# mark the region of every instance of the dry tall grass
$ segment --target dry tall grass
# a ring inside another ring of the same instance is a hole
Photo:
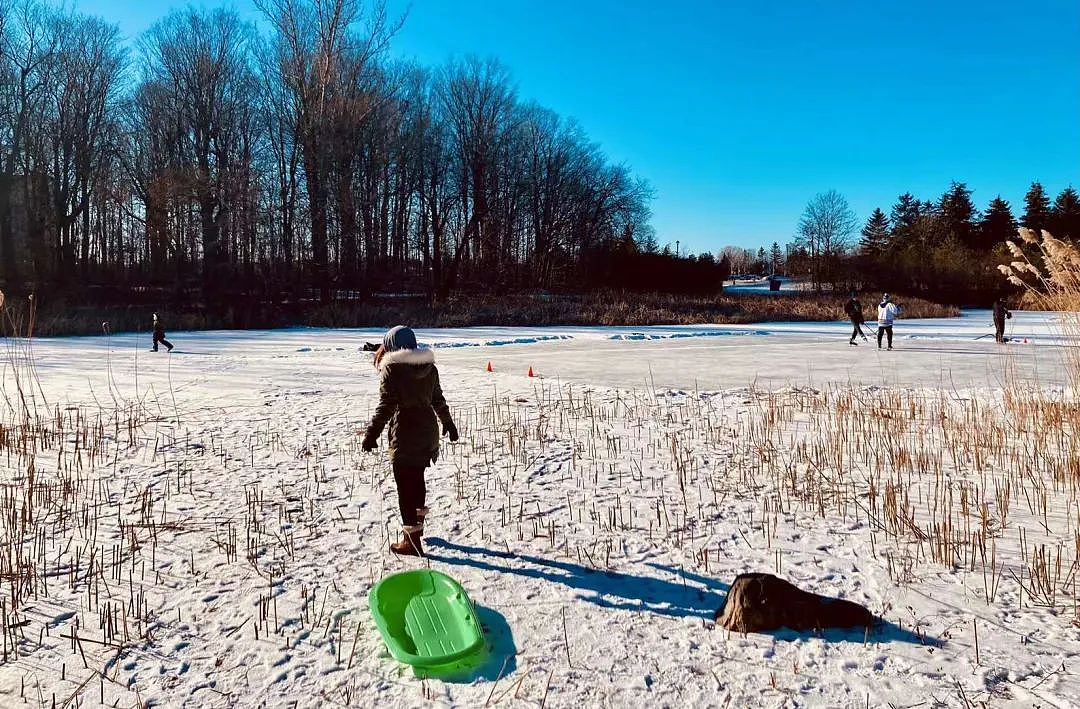
[[[1012,241],[1005,242],[1014,260],[1008,264],[1003,264],[998,267],[1011,283],[1024,288],[1033,302],[1048,310],[1067,312],[1080,312],[1080,250],[1075,245],[1056,238],[1044,230],[1038,235],[1033,229],[1021,228],[1018,233],[1023,242],[1034,249],[1037,255],[1036,260],[1041,266],[1036,265],[1021,246]]]
[[[515,294],[501,296],[461,295],[434,307],[420,300],[391,299],[367,301],[343,301],[324,306],[312,305],[290,311],[264,304],[251,309],[236,306],[221,313],[164,310],[167,328],[171,331],[218,329],[258,329],[304,325],[318,327],[384,327],[407,321],[417,327],[534,326],[624,326],[722,324],[744,324],[781,321],[831,321],[845,318],[842,307],[845,295],[786,293],[778,295],[722,294],[714,296],[692,296],[652,293],[601,292],[579,295]],[[35,336],[100,335],[102,320],[110,322],[113,332],[150,331],[152,307],[102,307],[57,303],[41,309],[36,315]],[[912,297],[900,297],[906,318],[956,317],[960,309]],[[16,316],[24,319],[29,309],[26,304],[11,307]]]
[[[847,319],[842,308],[845,296],[817,294],[684,296],[653,293],[602,292],[583,295],[513,295],[498,297],[460,296],[435,308],[420,304],[336,304],[314,311],[308,318],[309,325],[334,327],[389,326],[405,320],[418,327],[536,326],[639,326],[662,325],[737,324],[785,321],[813,322]],[[959,308],[935,303],[921,299],[903,297],[904,316],[909,318],[954,317],[959,315]]]
[[[33,353],[33,340],[36,322],[36,306],[33,296],[28,297],[25,307],[15,308],[0,290],[0,341],[4,342],[5,356],[0,362],[0,411],[13,415],[21,425],[28,425],[31,418],[31,412],[37,413],[39,406],[48,406],[38,378]],[[6,385],[10,379],[11,387]]]
[[[1010,282],[1025,289],[1025,300],[1037,309],[1058,312],[1062,334],[1072,341],[1080,340],[1080,249],[1074,244],[1055,238],[1044,229],[1037,235],[1033,229],[1021,228],[1018,233],[1022,241],[1032,253],[1031,257],[1026,250],[1013,241],[1005,242],[1014,260],[998,267]],[[1080,392],[1080,347],[1065,347],[1065,353],[1068,377],[1074,392]]]

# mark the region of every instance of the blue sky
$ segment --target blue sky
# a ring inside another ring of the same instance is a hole
[[[391,13],[409,13],[390,53],[434,65],[456,55],[497,56],[512,70],[520,95],[577,119],[614,162],[626,162],[655,187],[654,222],[660,243],[681,241],[683,250],[715,250],[727,244],[750,246],[789,241],[805,202],[818,191],[839,189],[863,220],[876,205],[887,210],[901,191],[936,200],[953,179],[967,182],[980,209],[1000,192],[1018,211],[1028,184],[1038,178],[1053,195],[1070,183],[1080,188],[1080,4],[1077,0],[908,2],[777,0],[773,2],[662,2],[643,0],[387,0]],[[135,36],[174,5],[166,0],[77,0],[79,9],[115,20],[126,35]],[[225,2],[252,19],[258,17],[251,0]]]

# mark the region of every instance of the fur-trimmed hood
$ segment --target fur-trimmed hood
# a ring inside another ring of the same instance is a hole
[[[388,352],[383,355],[379,364],[379,370],[384,373],[388,367],[393,364],[405,364],[420,367],[424,365],[434,365],[435,361],[434,351],[428,346],[421,345],[414,349],[402,349]]]

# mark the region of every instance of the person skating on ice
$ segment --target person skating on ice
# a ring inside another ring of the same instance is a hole
[[[993,318],[995,329],[995,339],[997,343],[1005,343],[1005,319],[1011,319],[1012,314],[1005,304],[1003,299],[999,298],[995,302],[993,306]]]
[[[856,337],[861,336],[863,341],[867,341],[867,336],[863,333],[861,325],[865,322],[861,303],[858,301],[856,292],[852,291],[849,299],[844,307],[844,311],[848,316],[853,326],[853,331],[850,339],[849,344],[856,345]]]
[[[459,436],[442,391],[433,349],[418,345],[414,332],[406,326],[397,326],[387,332],[375,357],[375,365],[380,374],[379,402],[363,439],[362,448],[365,452],[373,451],[384,428],[388,425],[388,450],[397,489],[399,506],[403,527],[403,539],[389,546],[394,554],[423,556],[421,540],[427,515],[425,469],[439,457],[439,423],[451,442],[456,442]]]
[[[157,313],[153,313],[153,342],[152,351],[157,353],[159,343],[165,345],[169,353],[174,349],[174,345],[169,342],[166,338],[164,326]]]
[[[882,342],[883,336],[887,335],[888,350],[893,350],[893,324],[895,319],[900,315],[902,308],[897,304],[891,301],[889,294],[886,293],[879,304],[877,314],[878,326],[877,339],[877,343],[879,350],[882,346]]]

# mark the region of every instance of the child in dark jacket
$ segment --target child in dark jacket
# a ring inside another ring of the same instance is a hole
[[[155,312],[153,315],[153,342],[152,351],[157,353],[159,343],[167,346],[167,351],[171,352],[174,346],[166,339],[164,325]]]
[[[423,556],[421,540],[427,510],[424,474],[427,467],[439,458],[439,422],[452,443],[458,441],[458,433],[442,391],[433,350],[418,345],[414,332],[406,326],[398,326],[385,333],[382,346],[375,354],[375,365],[380,373],[380,400],[362,443],[363,450],[369,452],[375,449],[383,429],[388,425],[389,454],[397,488],[399,505],[403,526],[403,540],[390,545],[390,550],[395,554]]]
[[[844,307],[844,312],[849,318],[853,326],[853,331],[848,344],[856,345],[856,337],[861,336],[864,341],[868,340],[861,327],[864,321],[862,306],[857,297],[857,293],[852,291],[849,299]]]

